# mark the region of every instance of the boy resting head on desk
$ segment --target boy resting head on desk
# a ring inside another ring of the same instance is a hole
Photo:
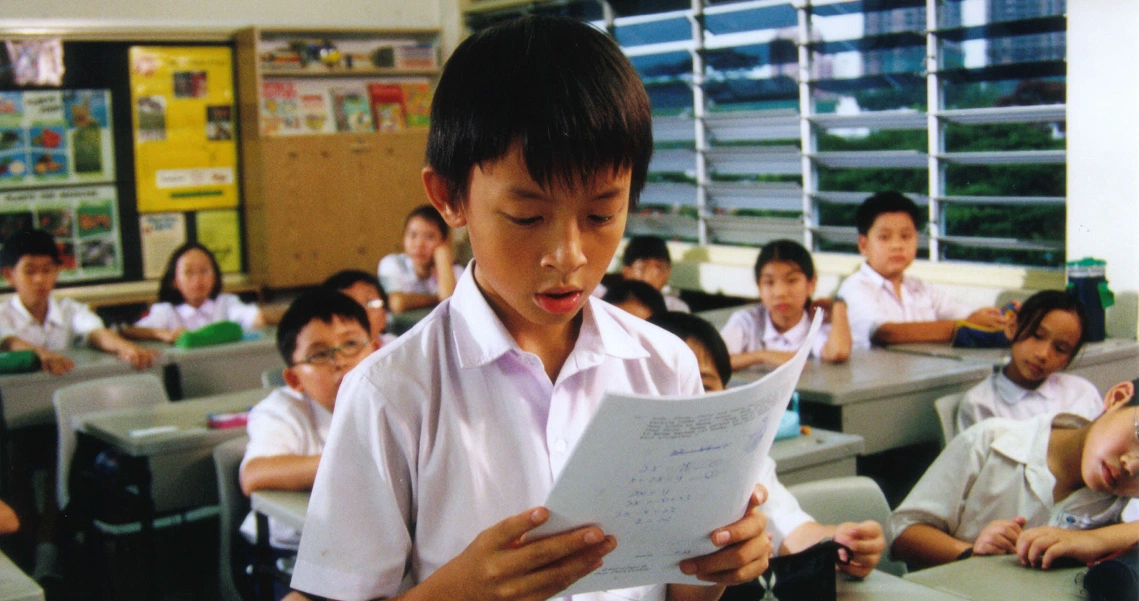
[[[535,540],[527,534],[550,518],[542,504],[606,391],[659,395],[698,395],[701,386],[695,356],[679,339],[590,295],[609,265],[624,232],[627,215],[643,187],[653,146],[649,99],[634,69],[612,39],[587,24],[567,18],[529,16],[481,31],[464,40],[449,59],[434,95],[424,180],[428,197],[452,227],[467,226],[474,258],[451,296],[408,332],[364,361],[346,378],[313,491],[292,583],[297,590],[337,599],[403,598],[548,599],[601,566],[604,557],[621,543],[593,525]],[[708,582],[708,586],[661,584],[575,596],[574,599],[718,599],[726,585],[751,580],[763,572],[772,549],[759,508],[766,494],[758,484],[741,519],[707,533],[717,552],[679,560],[679,570]]]
[[[0,256],[0,273],[15,289],[15,294],[6,302],[0,305],[0,351],[31,350],[38,356],[43,370],[56,374],[68,373],[75,365],[72,360],[59,352],[73,345],[89,344],[93,348],[117,355],[119,359],[131,363],[136,369],[146,369],[153,365],[158,355],[156,351],[141,348],[104,326],[103,321],[85,305],[68,298],[56,299],[52,295],[62,262],[59,249],[51,234],[43,230],[25,229],[16,232],[4,241]]]
[[[761,484],[768,490],[767,500],[759,509],[767,516],[768,527],[779,555],[798,553],[828,538],[845,545],[854,553],[847,563],[836,564],[838,568],[856,577],[865,577],[876,567],[886,546],[881,525],[871,520],[858,523],[848,522],[836,525],[821,525],[800,508],[796,499],[777,479],[775,462],[768,456],[762,470]],[[715,327],[700,317],[682,312],[669,312],[652,317],[649,321],[676,335],[688,345],[697,357],[704,390],[710,392],[723,391],[732,374],[731,357],[726,345]]]
[[[340,383],[345,374],[379,346],[371,336],[364,308],[353,299],[337,291],[320,288],[297,297],[283,315],[277,330],[277,346],[287,366],[283,373],[286,386],[278,388],[250,411],[247,427],[250,439],[240,469],[240,484],[246,496],[263,489],[282,490],[311,490],[327,436]],[[270,541],[274,548],[296,550],[301,534],[270,519]],[[251,543],[256,539],[255,518],[251,512],[240,528]]]
[[[893,514],[888,525],[893,557],[918,567],[934,566],[975,555],[1017,554],[1023,565],[1047,569],[1063,557],[1086,563],[1139,543],[1139,522],[1121,523],[1121,512],[1130,499],[1139,496],[1139,397],[1135,397],[1137,382],[1123,382],[1109,390],[1104,401],[1104,413],[1093,421],[1068,413],[1048,413],[1024,421],[994,417],[974,425],[952,440]]]

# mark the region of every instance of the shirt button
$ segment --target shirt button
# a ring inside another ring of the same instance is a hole
[[[554,451],[558,453],[565,453],[568,446],[566,439],[558,439],[554,444]]]

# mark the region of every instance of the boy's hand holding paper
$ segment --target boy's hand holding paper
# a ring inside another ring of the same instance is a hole
[[[741,387],[692,398],[665,398],[607,394],[554,485],[546,502],[551,518],[532,533],[544,536],[593,524],[616,539],[619,546],[605,557],[604,565],[567,588],[564,595],[666,582],[696,584],[730,579],[723,572],[738,569],[750,572],[749,559],[760,547],[771,545],[762,531],[766,524],[757,510],[762,501],[751,494],[761,477],[760,470],[823,319],[817,312],[807,338],[795,357],[757,382]],[[731,532],[727,550],[719,539],[726,530]],[[744,540],[743,549],[732,546]]]

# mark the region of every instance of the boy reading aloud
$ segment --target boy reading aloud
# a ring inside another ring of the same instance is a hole
[[[467,226],[474,257],[452,296],[400,338],[361,362],[345,379],[314,486],[292,585],[297,590],[338,599],[405,598],[548,599],[602,565],[605,556],[621,542],[589,525],[540,539],[527,534],[550,517],[541,505],[606,391],[662,395],[696,395],[702,387],[695,356],[677,337],[591,297],[621,240],[628,212],[643,187],[652,146],[649,100],[632,66],[611,39],[587,24],[564,18],[526,17],[479,32],[462,43],[448,61],[434,96],[424,179],[427,195],[452,227]],[[718,599],[725,586],[757,578],[772,551],[759,508],[766,492],[757,486],[741,519],[707,534],[718,550],[709,555],[679,560],[679,570],[708,582],[708,586],[659,584],[622,591],[575,595],[574,599]]]
[[[974,311],[945,293],[905,273],[916,257],[918,246],[918,232],[924,221],[922,213],[912,200],[897,192],[889,191],[875,194],[866,199],[857,210],[858,247],[865,260],[857,272],[845,279],[839,289],[838,297],[846,301],[853,348],[868,348],[873,344],[897,344],[909,342],[950,342],[956,320],[965,319],[976,325],[993,328],[1004,328],[1004,319],[996,308],[984,308]]]

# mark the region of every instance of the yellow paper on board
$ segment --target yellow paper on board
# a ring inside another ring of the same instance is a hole
[[[237,161],[232,50],[224,47],[157,47],[135,46],[129,49],[131,97],[138,209],[140,213],[169,212],[236,207],[238,200]]]
[[[241,243],[238,214],[236,210],[199,211],[196,216],[197,240],[214,254],[223,273],[235,273],[241,270]]]

